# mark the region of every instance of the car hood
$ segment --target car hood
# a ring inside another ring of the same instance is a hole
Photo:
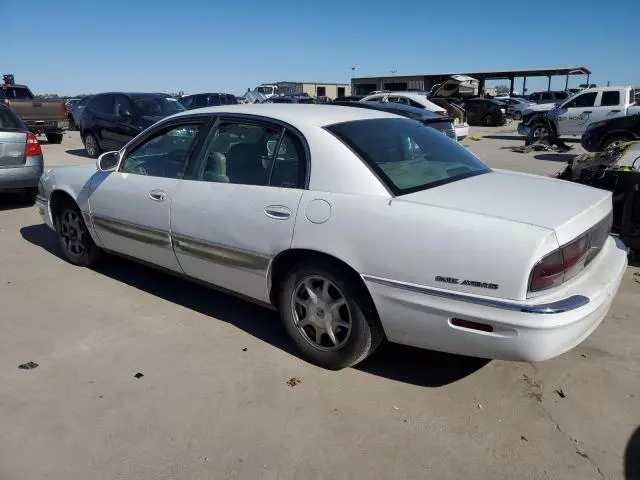
[[[419,203],[447,209],[451,209],[533,225],[554,231],[560,244],[566,243],[577,237],[601,220],[612,210],[611,193],[606,191],[551,178],[498,170],[399,197],[399,201]]]
[[[556,106],[556,104],[555,103],[551,103],[537,104],[534,103],[527,107],[525,111],[528,112],[544,112],[553,110]]]

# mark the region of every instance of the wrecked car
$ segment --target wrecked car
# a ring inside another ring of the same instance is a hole
[[[476,79],[465,75],[453,75],[444,82],[433,86],[429,95],[429,100],[447,111],[448,115],[453,119],[454,125],[458,139],[462,139],[469,135],[469,127],[466,110],[460,103],[455,101],[460,97],[460,93],[461,87],[468,86],[478,82]]]
[[[585,131],[581,138],[581,144],[585,150],[592,152],[603,151],[610,147],[619,145],[626,142],[636,140],[640,140],[640,113],[636,114],[604,120],[599,122],[591,123]]]

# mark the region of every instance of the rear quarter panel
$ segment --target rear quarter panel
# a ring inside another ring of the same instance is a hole
[[[529,274],[535,262],[558,246],[554,232],[544,228],[440,207],[416,204],[379,196],[361,195],[308,191],[302,197],[291,247],[321,251],[344,261],[361,274],[413,284],[495,298],[522,300],[526,298]],[[313,223],[313,204],[322,199],[331,205],[329,218],[322,223]],[[496,284],[496,290],[435,281],[438,276]]]

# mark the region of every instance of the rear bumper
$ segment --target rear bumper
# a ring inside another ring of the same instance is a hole
[[[31,188],[37,187],[39,179],[43,172],[43,166],[42,157],[40,157],[40,162],[27,160],[27,164],[13,167],[3,168],[0,169],[0,191],[9,190]]]
[[[522,303],[497,301],[473,302],[420,292],[416,289],[392,287],[376,278],[364,277],[374,300],[385,332],[390,341],[429,349],[485,358],[522,361],[540,361],[557,356],[573,348],[582,342],[599,326],[606,314],[616,293],[627,264],[627,253],[622,242],[610,237],[594,265],[571,285],[569,291]],[[490,326],[493,331],[484,331],[452,325],[455,318]]]
[[[457,140],[461,140],[465,138],[469,135],[469,126],[465,124],[463,125],[458,125],[454,126],[454,128],[456,135]]]
[[[69,122],[68,118],[63,120],[25,120],[24,122],[32,133],[58,133],[69,129]]]

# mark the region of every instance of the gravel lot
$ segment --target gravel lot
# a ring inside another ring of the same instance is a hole
[[[630,479],[640,460],[640,294],[640,268],[629,267],[611,311],[602,326],[581,346],[558,358],[539,364],[487,361],[389,345],[361,365],[339,372],[328,372],[305,363],[294,354],[274,312],[133,263],[115,258],[95,269],[76,268],[60,259],[54,236],[43,225],[34,208],[17,205],[14,196],[0,195],[0,297],[2,328],[0,338],[0,479],[287,479],[580,479]],[[517,154],[506,148],[524,143],[511,127],[476,129],[482,140],[462,142],[492,166],[548,175],[557,172],[566,156],[546,153]],[[87,163],[76,132],[67,134],[62,145],[42,145],[48,166]],[[16,368],[30,360],[40,365],[31,371]],[[286,383],[295,376],[301,381],[294,388]]]

